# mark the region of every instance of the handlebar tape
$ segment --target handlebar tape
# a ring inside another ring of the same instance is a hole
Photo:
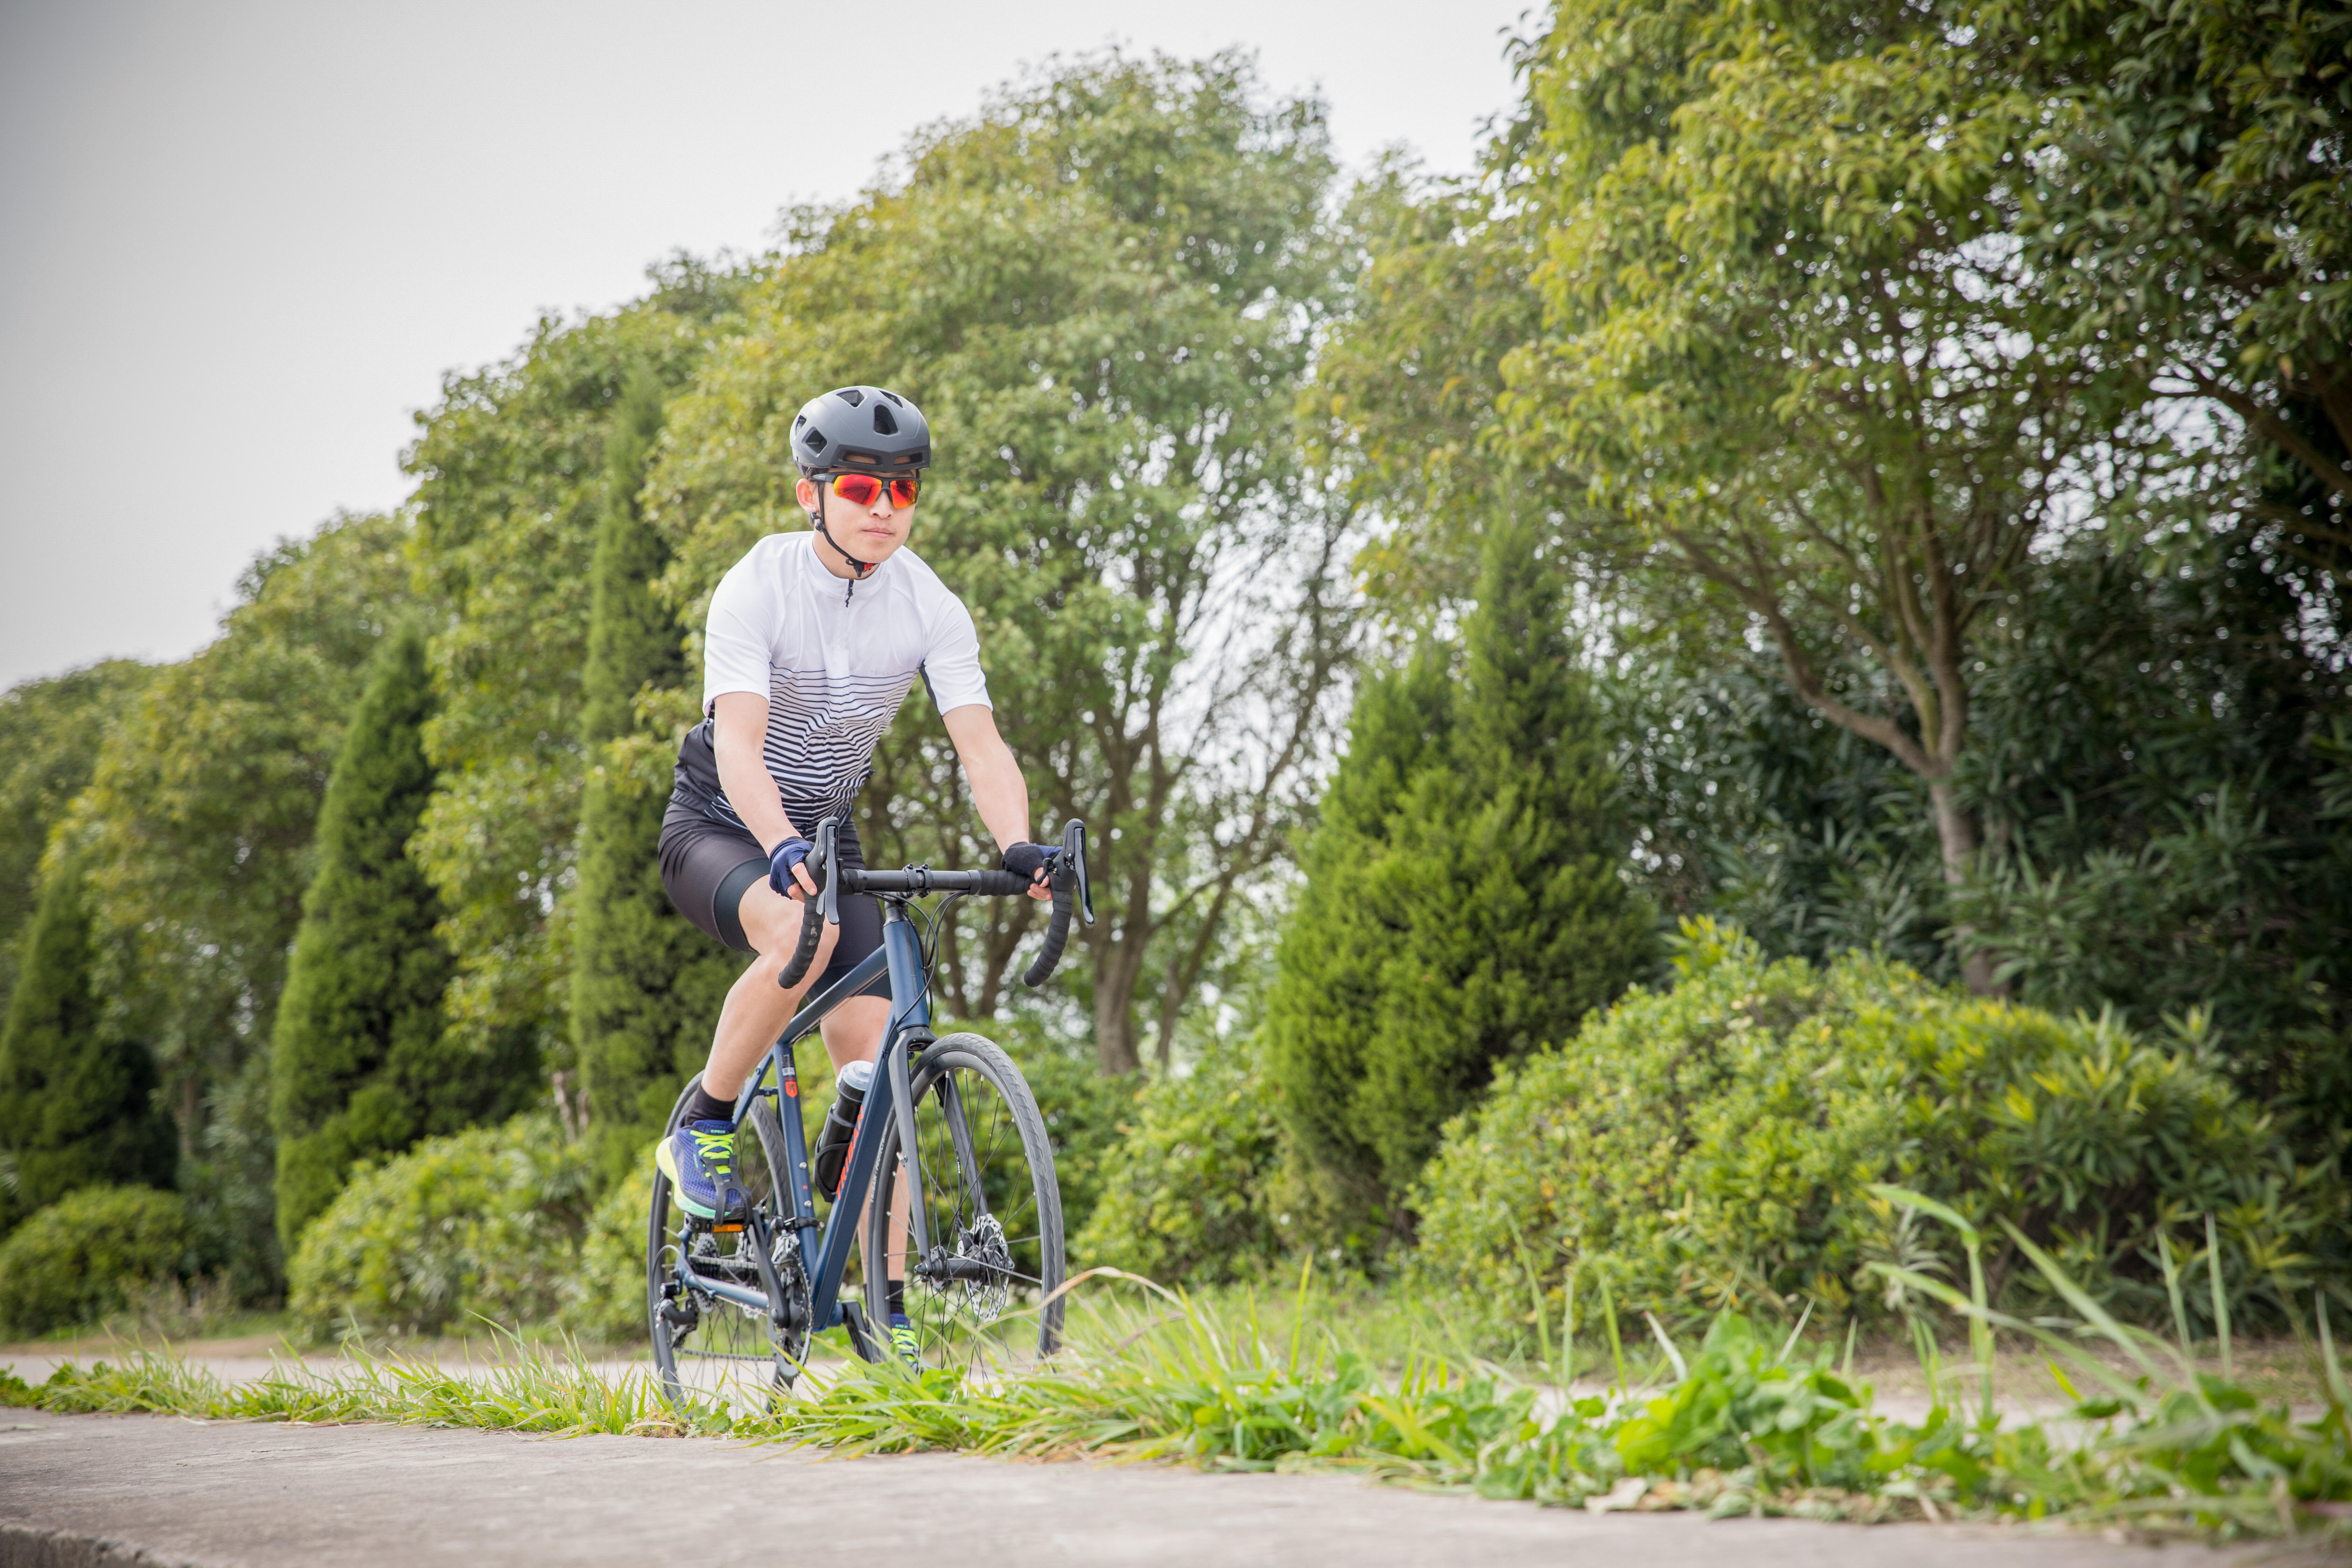
[[[1066,942],[1075,898],[1075,873],[1066,867],[1055,879],[1053,893],[1053,911],[1042,952],[1023,976],[1024,984],[1033,989],[1041,986],[1056,968]]]
[[[780,988],[789,990],[799,984],[810,967],[820,942],[839,859],[835,846],[836,825],[829,816],[819,823],[814,853],[805,861],[820,889],[817,895],[806,895],[802,900],[803,913],[795,952],[779,977]]]
[[[779,975],[780,988],[791,990],[807,973],[819,945],[824,926],[824,921],[817,897],[804,897],[802,902],[803,912],[796,950],[787,966]]]

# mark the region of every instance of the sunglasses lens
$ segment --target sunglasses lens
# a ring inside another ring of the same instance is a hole
[[[854,506],[871,506],[881,493],[884,481],[875,476],[859,473],[845,473],[835,476],[831,481],[832,493]],[[914,506],[919,492],[919,481],[910,478],[900,478],[888,480],[888,490],[894,506],[902,509]]]

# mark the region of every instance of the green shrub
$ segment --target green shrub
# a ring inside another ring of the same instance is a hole
[[[94,1186],[81,1189],[31,1215],[0,1245],[0,1329],[16,1336],[32,1336],[96,1320],[123,1309],[131,1296],[193,1277],[198,1268],[193,1229],[184,1201],[174,1194],[135,1186]]]
[[[1495,1311],[1531,1312],[1531,1272],[1559,1312],[1568,1269],[1575,1266],[1590,1322],[1595,1274],[1606,1275],[1619,1312],[1759,1307],[1790,1315],[1809,1302],[1832,1317],[1895,1309],[1870,1262],[1959,1268],[1957,1252],[1865,1190],[1888,1181],[1936,1196],[2000,1237],[2004,1218],[2049,1246],[2102,1299],[2146,1321],[2166,1314],[2156,1249],[2158,1229],[2192,1257],[2212,1214],[2243,1311],[2342,1270],[2346,1189],[2334,1171],[2295,1166],[2268,1117],[2238,1098],[2193,1039],[2175,1049],[2147,1045],[2116,1025],[1961,996],[1885,960],[1852,955],[1822,969],[1797,958],[1768,965],[1746,937],[1705,921],[1685,923],[1680,983],[1665,994],[1633,993],[1570,1041],[1500,1075],[1486,1106],[1454,1121],[1423,1180],[1421,1268]],[[1992,1288],[2021,1306],[2037,1305],[2040,1278],[2006,1249],[1989,1258]]]
[[[650,1142],[628,1165],[627,1174],[605,1192],[588,1217],[576,1268],[564,1290],[558,1320],[564,1329],[584,1340],[605,1344],[643,1342],[648,1331],[646,1247],[654,1171]]]
[[[1159,1079],[1141,1094],[1124,1135],[1102,1158],[1101,1196],[1084,1229],[1073,1233],[1072,1267],[1111,1265],[1170,1283],[1214,1283],[1248,1276],[1282,1249],[1281,1227],[1272,1195],[1282,1164],[1282,1139],[1270,1089],[1254,1052],[1239,1050],[1203,1062],[1188,1077]]]
[[[552,1321],[572,1289],[591,1208],[593,1176],[588,1151],[566,1140],[551,1118],[530,1113],[502,1125],[427,1141],[381,1164],[362,1164],[324,1213],[306,1230],[289,1268],[290,1308],[302,1330],[320,1338],[345,1331],[415,1335],[436,1332],[477,1317],[510,1326]]]
[[[1137,1079],[1104,1077],[1090,1051],[1086,1057],[1028,1049],[1018,1033],[986,1025],[979,1031],[996,1039],[1011,1052],[1038,1102],[1053,1148],[1066,1237],[1076,1237],[1097,1210],[1108,1184],[1118,1181],[1107,1168],[1134,1117],[1142,1087]]]

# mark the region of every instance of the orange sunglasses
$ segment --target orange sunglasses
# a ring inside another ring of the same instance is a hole
[[[856,507],[870,507],[879,496],[886,481],[878,476],[859,472],[840,472],[828,481],[833,494]],[[887,480],[892,506],[902,510],[915,506],[919,493],[919,480],[912,477],[899,477]]]

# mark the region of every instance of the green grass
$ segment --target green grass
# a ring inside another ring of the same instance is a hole
[[[1441,1320],[1402,1310],[1381,1334],[1395,1356],[1369,1354],[1344,1296],[1330,1315],[1307,1274],[1279,1304],[1244,1294],[1208,1303],[1108,1269],[1081,1277],[1072,1295],[1070,1350],[1049,1364],[982,1377],[845,1363],[811,1375],[802,1394],[772,1411],[746,1412],[703,1401],[673,1409],[648,1375],[597,1376],[576,1349],[513,1341],[506,1361],[464,1373],[394,1355],[359,1356],[331,1373],[292,1363],[257,1382],[229,1385],[166,1353],[63,1369],[38,1389],[0,1374],[0,1398],[61,1411],[159,1411],[211,1417],[323,1422],[382,1421],[493,1427],[556,1435],[721,1436],[867,1453],[931,1448],[1025,1458],[1173,1461],[1212,1469],[1337,1469],[1412,1485],[1560,1505],[1860,1520],[2021,1517],[2125,1524],[2147,1533],[2352,1540],[2352,1399],[2324,1307],[2315,1304],[2307,1336],[2324,1399],[2301,1415],[2197,1364],[2185,1338],[2169,1342],[2114,1322],[2040,1254],[2031,1254],[2081,1315],[2074,1326],[2019,1322],[1987,1309],[1980,1279],[1969,1293],[1914,1275],[1906,1284],[1949,1308],[1969,1334],[1969,1361],[1948,1369],[1930,1337],[1918,1342],[1929,1388],[1952,1391],[1915,1425],[1883,1415],[1836,1346],[1812,1346],[1725,1313],[1695,1342],[1651,1322],[1619,1324],[1603,1297],[1591,1321],[1546,1336],[1561,1359],[1510,1370],[1445,1350]],[[2001,1337],[2038,1348],[2078,1401],[2065,1422],[2005,1421],[1985,1402]],[[1597,1367],[1626,1367],[1599,1394],[1570,1398],[1566,1345],[1582,1340]],[[1643,1377],[1634,1352],[1646,1342],[1654,1371]]]

